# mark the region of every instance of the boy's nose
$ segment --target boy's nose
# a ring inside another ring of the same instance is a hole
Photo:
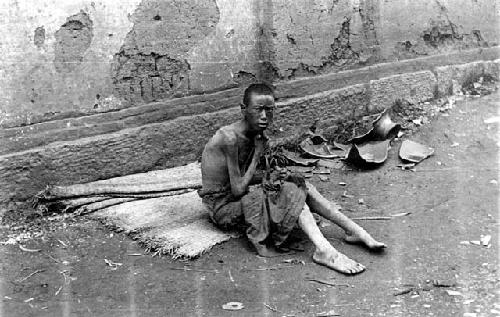
[[[266,119],[267,117],[265,109],[264,111],[263,109],[260,113],[260,118],[262,119]]]

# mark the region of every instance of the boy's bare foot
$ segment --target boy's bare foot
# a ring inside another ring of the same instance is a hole
[[[381,250],[387,247],[384,243],[376,241],[372,236],[365,231],[360,233],[354,234],[347,234],[344,240],[349,243],[354,244],[365,244],[369,249],[374,250]]]
[[[366,269],[363,265],[349,258],[348,257],[332,248],[326,252],[317,250],[314,253],[312,257],[314,262],[318,264],[326,266],[331,269],[338,271],[338,272],[351,275],[352,274],[357,274],[362,272]]]

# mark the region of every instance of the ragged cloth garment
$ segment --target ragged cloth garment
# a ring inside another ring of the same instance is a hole
[[[295,226],[304,206],[307,194],[307,190],[304,179],[300,176],[291,175],[283,179],[276,178],[272,181],[265,181],[260,185],[250,186],[248,193],[238,199],[233,196],[229,186],[224,188],[207,190],[202,188],[198,192],[203,202],[208,209],[213,222],[222,229],[233,229],[246,230],[247,237],[258,249],[260,245],[270,242],[279,247],[286,239]]]

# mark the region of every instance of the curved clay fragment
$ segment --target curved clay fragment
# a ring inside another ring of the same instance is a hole
[[[381,164],[386,160],[388,155],[388,151],[390,147],[390,140],[383,141],[377,141],[367,142],[363,144],[354,144],[349,152],[347,159],[352,162],[364,163],[375,164]]]
[[[312,138],[307,138],[300,143],[300,148],[309,156],[315,158],[329,159],[345,157],[345,151],[332,145],[327,144],[326,142],[322,142],[317,144],[314,142]]]
[[[372,129],[365,134],[352,138],[348,143],[360,144],[371,141],[381,141],[394,138],[401,129],[401,125],[397,123],[393,122],[389,114],[388,109],[386,109],[373,121],[373,125]]]
[[[222,309],[227,310],[240,310],[244,308],[244,305],[240,302],[229,302],[227,303],[222,305]]]
[[[287,159],[289,164],[301,166],[309,166],[316,165],[316,164],[319,160],[319,158],[315,159],[308,159],[300,157],[297,153],[288,151],[287,150],[283,150],[282,152],[284,157]]]
[[[399,152],[399,156],[402,160],[415,163],[418,163],[430,156],[434,153],[434,149],[413,141],[407,140],[402,142]]]

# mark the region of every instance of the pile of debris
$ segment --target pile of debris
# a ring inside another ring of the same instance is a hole
[[[330,144],[327,139],[320,134],[312,131],[301,141],[298,147],[299,151],[295,152],[284,149],[280,149],[273,161],[280,167],[285,167],[291,172],[302,173],[307,179],[314,174],[320,174],[320,179],[325,181],[329,179],[323,174],[330,174],[330,169],[340,169],[344,167],[343,161],[360,168],[374,168],[384,163],[387,159],[391,143],[394,139],[399,138],[403,135],[401,124],[395,122],[391,119],[390,110],[386,109],[376,117],[370,130],[362,135],[351,138],[345,144],[336,142]],[[404,169],[411,168],[434,153],[433,149],[413,141],[405,140],[400,146],[399,156],[403,162]]]
[[[492,93],[498,89],[497,81],[494,77],[490,75],[485,75],[487,76],[482,76],[475,80],[471,80],[468,82],[464,83],[463,87],[462,87],[461,91],[464,95],[477,96],[486,95]]]

